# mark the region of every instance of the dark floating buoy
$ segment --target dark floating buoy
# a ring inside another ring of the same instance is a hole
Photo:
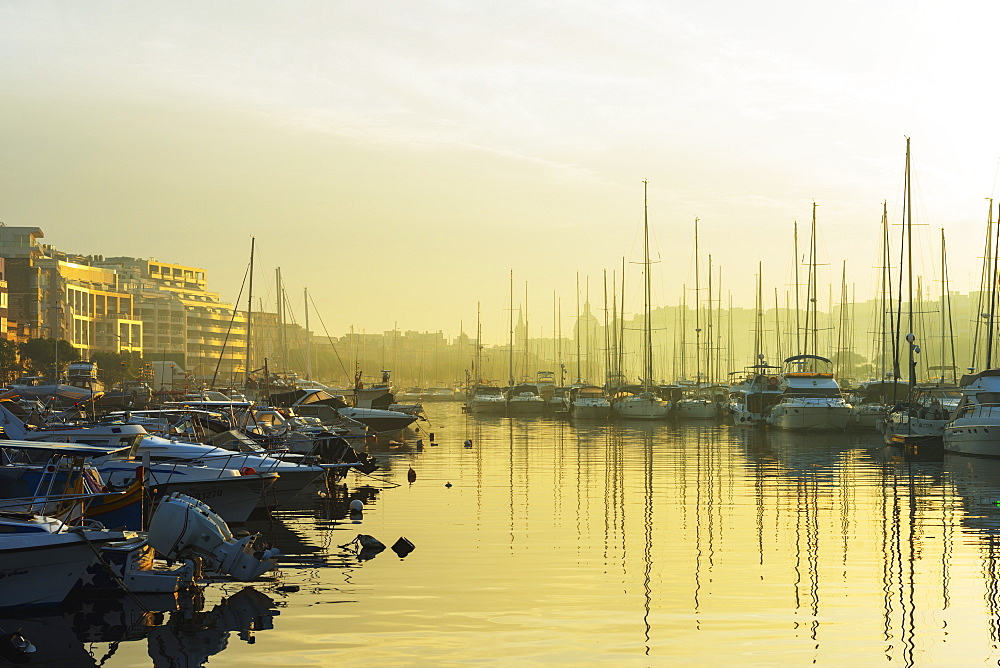
[[[411,467],[410,467],[408,471],[407,476],[408,482],[412,483],[415,482],[416,478],[417,478],[415,470]]]
[[[400,537],[391,547],[392,551],[396,553],[399,558],[404,558],[416,548],[413,543],[404,537]]]
[[[446,482],[445,485],[446,488],[451,488],[452,486],[453,485],[449,482]]]
[[[287,592],[291,593],[294,592],[298,592],[301,588],[297,585],[283,585],[276,588],[278,592]]]
[[[466,439],[463,444],[465,448],[472,448],[473,443],[471,439]]]
[[[352,542],[339,546],[344,548],[353,547],[356,551],[356,555],[360,561],[365,561],[373,558],[385,549],[385,545],[373,536],[364,534],[358,534]]]
[[[433,444],[434,439],[435,441],[435,436],[434,432],[430,432],[429,435],[429,439],[432,443]]]

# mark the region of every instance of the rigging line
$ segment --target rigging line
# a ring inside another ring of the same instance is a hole
[[[331,337],[328,332],[319,309],[316,306],[311,294],[310,293],[309,299],[314,308],[321,325],[334,353],[344,372],[345,376],[348,380],[348,382],[352,382],[353,378],[348,372]]]
[[[232,329],[238,309],[238,305],[242,297],[250,271],[250,265],[248,264],[243,280],[240,291],[232,311],[232,316],[225,336],[220,354],[212,377],[211,387],[215,387],[215,384],[221,364],[225,354],[226,348]],[[249,368],[250,359],[246,359],[246,364]],[[250,323],[248,317],[247,326],[249,332]]]

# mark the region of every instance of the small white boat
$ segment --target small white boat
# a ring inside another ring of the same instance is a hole
[[[943,437],[945,429],[963,397],[963,393],[959,388],[948,386],[917,386],[911,389],[907,398],[894,406],[877,422],[886,443],[896,443],[901,437],[914,436]]]
[[[569,394],[566,399],[568,411],[572,418],[581,419],[607,419],[611,412],[611,405],[607,398],[603,389],[593,385],[584,385],[571,388]]]
[[[477,385],[472,388],[467,404],[467,409],[470,413],[477,414],[505,415],[506,411],[506,398],[503,394],[501,388],[493,385]]]
[[[620,388],[612,399],[612,409],[615,417],[623,419],[655,420],[666,419],[670,416],[671,403],[662,399],[659,395],[651,390],[645,390],[641,387],[629,386]]]
[[[512,416],[525,415],[540,415],[544,410],[546,402],[538,392],[537,388],[534,384],[526,383],[522,383],[516,385],[509,390],[507,396],[507,413]]]

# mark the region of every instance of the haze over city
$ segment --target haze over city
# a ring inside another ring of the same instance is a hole
[[[994,196],[1000,147],[987,84],[979,73],[992,59],[990,29],[998,9],[978,3],[845,2],[812,7],[794,3],[505,3],[501,6],[447,3],[139,3],[2,2],[0,6],[0,141],[4,147],[0,219],[8,225],[37,226],[60,248],[82,253],[147,257],[206,268],[211,289],[235,303],[248,260],[251,235],[256,237],[259,294],[273,304],[272,269],[280,265],[290,295],[308,286],[331,333],[402,329],[474,333],[477,301],[483,304],[483,339],[498,343],[507,335],[508,271],[514,269],[515,301],[522,302],[526,280],[537,335],[551,334],[553,291],[563,300],[564,332],[571,328],[577,271],[591,279],[592,301],[600,291],[601,272],[636,258],[642,219],[642,179],[649,179],[649,217],[657,253],[655,305],[679,304],[682,284],[693,284],[693,219],[700,217],[701,249],[723,273],[722,292],[751,307],[757,262],[764,261],[764,285],[789,289],[793,219],[805,230],[813,199],[819,204],[820,261],[830,265],[820,283],[839,285],[842,260],[858,300],[874,298],[882,200],[887,200],[891,220],[900,223],[904,135],[914,141],[914,219],[924,227],[924,274],[932,282],[940,227],[948,234],[952,290],[977,290],[987,197]]]

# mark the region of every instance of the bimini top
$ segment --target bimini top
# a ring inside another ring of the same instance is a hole
[[[787,364],[788,363],[793,361],[811,359],[819,360],[827,363],[832,364],[831,360],[817,355],[805,354],[800,354],[785,359],[783,363]]]
[[[97,445],[78,443],[35,441],[0,440],[0,449],[14,449],[26,451],[41,451],[59,455],[78,457],[102,457],[128,450],[132,445],[123,446]]]

